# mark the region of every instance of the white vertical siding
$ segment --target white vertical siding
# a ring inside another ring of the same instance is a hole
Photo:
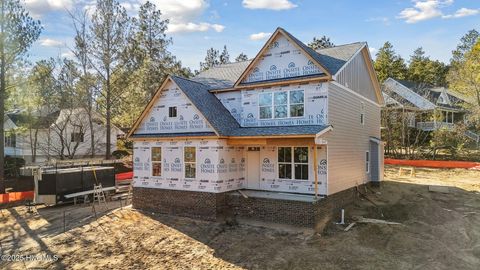
[[[364,57],[363,53],[359,52],[351,61],[337,76],[336,81],[339,83],[352,90],[373,101],[377,102],[377,98],[375,93],[375,89],[372,83]],[[366,48],[361,49],[365,50]]]
[[[329,122],[334,128],[326,138],[328,142],[328,194],[332,194],[366,182],[368,178],[365,167],[365,152],[369,150],[369,140],[371,136],[380,138],[380,106],[357,95],[337,85],[329,83],[329,98],[328,102],[329,118]],[[360,113],[362,110],[362,103],[363,103],[365,115],[365,122],[362,126],[360,119]]]

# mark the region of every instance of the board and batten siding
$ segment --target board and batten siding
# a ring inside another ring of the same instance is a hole
[[[325,137],[328,142],[328,194],[330,195],[335,193],[367,182],[369,178],[365,168],[365,152],[369,151],[370,137],[375,137],[380,138],[380,106],[373,101],[369,101],[361,97],[357,94],[353,93],[334,83],[329,83],[329,98],[328,102],[329,120],[329,124],[333,125],[333,130]],[[363,125],[360,120],[363,103],[365,122]]]
[[[367,64],[366,66],[363,50],[367,50],[365,46],[360,52],[356,54],[350,62],[346,65],[344,69],[339,72],[336,76],[336,81],[346,87],[352,90],[373,101],[377,102],[377,98],[375,93],[375,89],[369,74]]]

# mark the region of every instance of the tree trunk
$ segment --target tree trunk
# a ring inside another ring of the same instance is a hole
[[[111,146],[110,148],[111,140],[111,95],[110,90],[111,92],[110,83],[110,73],[108,69],[107,70],[106,90],[106,160],[110,159],[111,153]]]
[[[4,135],[4,126],[5,102],[6,80],[6,60],[4,43],[5,39],[5,1],[1,1],[0,14],[0,112],[3,114],[0,118],[0,194],[5,192],[4,164],[4,142],[5,144]]]

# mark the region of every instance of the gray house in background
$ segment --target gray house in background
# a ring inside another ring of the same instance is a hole
[[[367,44],[360,42],[314,51],[285,30],[278,28],[253,60],[222,65],[211,68],[190,79],[173,76],[168,77],[129,132],[128,137],[134,141],[134,207],[172,214],[215,220],[229,213],[241,217],[309,226],[313,226],[334,210],[353,200],[357,187],[372,181],[381,181],[383,176],[383,145],[380,139],[380,113],[384,100],[372,64]]]
[[[469,102],[458,94],[443,87],[434,87],[424,84],[419,84],[403,80],[388,78],[382,85],[383,94],[386,108],[400,110],[406,113],[408,126],[417,128],[424,131],[433,131],[441,128],[445,128],[451,130],[455,127],[455,124],[466,124],[466,116],[469,112],[463,106]],[[475,131],[467,131],[465,135],[478,143],[480,139],[480,136]]]

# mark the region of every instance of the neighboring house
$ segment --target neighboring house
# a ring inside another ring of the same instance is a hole
[[[91,131],[88,114],[84,109],[78,108],[76,109],[62,109],[46,115],[40,115],[36,114],[30,115],[24,111],[18,110],[6,114],[4,127],[5,133],[5,155],[24,158],[28,162],[33,162],[33,156],[35,156],[35,162],[43,162],[49,159],[65,159],[90,157],[92,152],[91,141]],[[106,145],[106,130],[104,118],[97,113],[93,113],[94,147],[94,156],[104,156]],[[117,136],[126,134],[116,127],[112,125],[111,140],[112,152],[116,149]]]
[[[445,128],[451,130],[459,123],[465,124],[468,111],[465,110],[464,106],[467,101],[457,94],[443,87],[434,87],[424,84],[417,84],[412,82],[401,80],[396,80],[392,78],[388,78],[382,85],[383,94],[385,101],[385,108],[402,111],[406,113],[407,121],[407,126],[417,128],[426,131],[433,131],[441,128]],[[466,136],[478,142],[479,137],[475,132],[467,131]]]
[[[279,27],[253,60],[222,65],[208,69],[191,79],[169,76],[154,96],[132,128],[127,136],[134,141],[134,207],[167,213],[210,219],[215,219],[229,211],[243,217],[311,226],[318,222],[325,209],[332,211],[353,199],[357,187],[371,181],[381,181],[383,176],[383,146],[380,140],[380,115],[383,98],[373,67],[367,44],[360,42],[315,51]],[[238,196],[236,191],[240,189],[244,196]]]

